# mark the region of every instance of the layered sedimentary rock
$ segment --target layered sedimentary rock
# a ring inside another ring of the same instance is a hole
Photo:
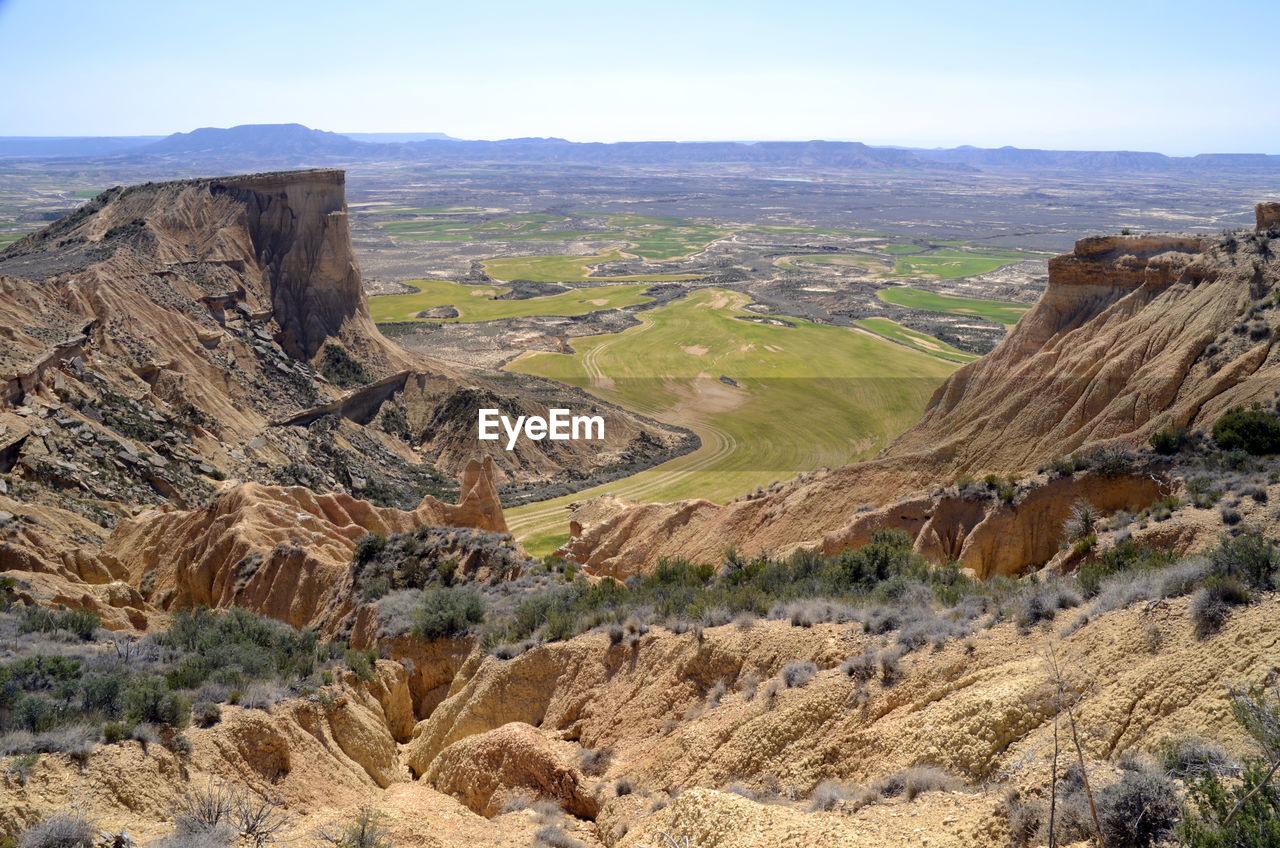
[[[491,461],[483,462],[473,461],[464,474],[462,495],[457,505],[442,503],[429,496],[412,512],[379,507],[345,494],[316,494],[302,487],[270,487],[249,483],[227,490],[198,510],[151,512],[121,523],[106,542],[101,559],[135,586],[147,581],[151,601],[162,610],[202,606],[247,608],[299,627],[338,624],[353,609],[348,574],[356,541],[367,532],[384,536],[426,525],[468,527],[505,534],[506,527],[493,479]]]

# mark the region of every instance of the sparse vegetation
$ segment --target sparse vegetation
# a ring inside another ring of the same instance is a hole
[[[297,685],[315,673],[320,664],[341,656],[341,648],[320,644],[314,632],[298,630],[237,608],[219,614],[205,610],[179,611],[168,628],[138,640],[118,637],[105,644],[75,648],[80,636],[61,629],[72,642],[66,648],[47,642],[45,648],[0,664],[0,749],[7,753],[58,752],[84,757],[101,739],[113,744],[132,739],[169,742],[192,719],[192,701],[199,703],[194,718],[203,727],[220,719],[219,700],[251,701],[256,687],[269,683],[275,692],[284,686]],[[46,619],[24,610],[0,614],[0,624],[20,628],[24,622]]]
[[[363,364],[356,359],[341,345],[330,342],[323,347],[317,369],[329,382],[340,388],[349,388],[367,384],[371,379]]]
[[[98,824],[89,817],[82,802],[77,801],[65,809],[61,810],[29,827],[19,835],[16,844],[20,848],[93,848],[100,832]]]
[[[800,688],[807,685],[817,673],[817,667],[813,662],[791,662],[783,669],[782,676],[783,681],[787,688]]]
[[[1189,848],[1226,848],[1230,846],[1280,846],[1280,790],[1273,781],[1280,766],[1280,685],[1273,673],[1272,678],[1265,684],[1247,690],[1235,689],[1230,691],[1233,715],[1255,744],[1258,754],[1246,760],[1238,780],[1220,775],[1215,769],[1206,768],[1199,778],[1190,782],[1177,834]]]
[[[394,848],[394,844],[390,837],[380,814],[371,807],[362,807],[358,811],[354,819],[341,829],[336,831],[322,829],[317,834],[321,843],[336,848]]]

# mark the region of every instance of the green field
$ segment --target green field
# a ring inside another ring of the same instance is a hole
[[[878,297],[885,302],[904,307],[929,311],[982,317],[995,322],[1008,325],[1016,324],[1023,314],[1029,310],[1029,306],[1014,303],[944,295],[903,286],[896,286],[877,291]]]
[[[978,355],[960,350],[927,334],[910,329],[888,319],[880,318],[868,318],[855,321],[856,325],[876,334],[945,360],[953,362],[966,363],[979,359]]]
[[[655,274],[596,277],[590,276],[593,265],[624,258],[617,248],[605,248],[593,255],[577,256],[560,255],[542,256],[508,257],[488,260],[482,263],[485,273],[495,279],[506,281],[521,279],[542,282],[578,282],[596,280],[615,282],[659,282],[698,279],[698,274]]]
[[[908,244],[891,243],[883,246],[880,250],[893,255],[905,255],[914,254],[922,252],[924,248],[918,245]]]
[[[958,278],[980,275],[1032,257],[1024,253],[1008,251],[978,250],[961,250],[946,248],[899,258],[895,264],[892,276],[947,278]]]
[[[645,303],[653,299],[642,294],[647,286],[642,284],[592,286],[548,296],[523,299],[498,300],[493,299],[512,290],[505,286],[464,285],[447,281],[422,280],[406,283],[418,289],[416,294],[374,296],[369,299],[370,312],[375,322],[383,323],[418,320],[415,316],[422,311],[441,306],[454,306],[460,317],[452,319],[433,319],[455,322],[478,322],[537,315],[575,316],[591,312]]]
[[[958,365],[858,331],[788,318],[792,326],[777,326],[742,319],[757,316],[744,309],[750,299],[737,292],[709,288],[637,315],[642,324],[620,333],[574,339],[575,355],[532,353],[510,363],[506,370],[545,376],[585,388],[597,396],[664,421],[690,427],[702,437],[701,449],[629,478],[566,497],[508,510],[508,526],[538,554],[565,534],[566,504],[607,492],[642,501],[664,501],[695,496],[724,501],[762,485],[822,466],[837,466],[876,454],[889,440],[917,420],[934,388]]]
[[[862,254],[850,254],[828,253],[782,257],[776,260],[776,266],[789,270],[802,271],[807,270],[801,265],[794,264],[798,262],[810,264],[860,268],[870,273],[874,273],[878,276],[884,276],[888,269],[886,261],[874,256]]]
[[[625,240],[629,246],[627,251],[649,262],[667,261],[686,257],[705,249],[712,241],[729,235],[734,231],[682,219],[628,214],[607,216],[609,226],[616,230],[610,235],[614,238]]]

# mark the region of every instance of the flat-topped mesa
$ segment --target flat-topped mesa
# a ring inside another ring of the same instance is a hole
[[[1261,202],[1255,205],[1256,225],[1256,231],[1262,232],[1267,230],[1274,226],[1280,226],[1280,202],[1271,201],[1273,202]]]
[[[282,330],[281,345],[301,359],[311,359],[328,339],[342,334],[352,320],[362,323],[370,321],[360,273],[350,242],[345,195],[345,172],[326,169],[309,171],[268,173],[208,181],[212,195],[228,194],[244,205],[253,249],[266,277],[274,317]]]

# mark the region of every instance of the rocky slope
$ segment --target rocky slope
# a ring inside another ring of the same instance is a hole
[[[1044,791],[1053,727],[1051,654],[1059,660],[1065,689],[1078,697],[1075,715],[1092,780],[1101,786],[1117,778],[1113,763],[1121,754],[1156,750],[1164,740],[1198,734],[1243,751],[1226,697],[1226,685],[1261,679],[1277,662],[1273,596],[1233,614],[1221,633],[1197,639],[1183,598],[1109,612],[1070,628],[1075,612],[1021,634],[1007,621],[935,650],[920,649],[901,658],[895,677],[860,682],[837,667],[845,657],[886,644],[857,625],[792,626],[780,620],[678,633],[658,629],[616,645],[601,631],[533,649],[510,661],[474,652],[448,680],[448,697],[415,723],[417,700],[401,662],[380,661],[370,683],[351,677],[307,698],[286,701],[266,711],[227,707],[220,725],[188,731],[190,754],[132,742],[102,746],[79,767],[62,755],[45,755],[22,782],[6,776],[0,829],[11,831],[64,805],[77,785],[94,786],[88,806],[104,825],[146,839],[166,833],[175,797],[212,779],[278,798],[295,817],[286,834],[304,839],[318,826],[350,820],[358,806],[373,805],[386,819],[398,844],[502,846],[529,844],[536,830],[555,824],[590,846],[653,846],[663,831],[704,848],[750,845],[920,845],[995,845],[1005,840],[1003,794],[1010,786],[1035,797]],[[860,807],[838,803],[829,811],[811,811],[805,799],[821,780],[837,778],[866,785],[920,763],[938,767],[958,778],[952,788]],[[812,680],[788,689],[779,673],[794,661],[812,661],[818,669]],[[561,806],[567,814],[526,809],[537,798]]]
[[[716,562],[729,545],[745,553],[782,550],[801,544],[833,546],[863,538],[861,529],[876,521],[915,531],[921,551],[959,557],[981,574],[1010,573],[1043,563],[1058,544],[1032,538],[1034,527],[1051,533],[1076,497],[1107,497],[1061,485],[1056,499],[1044,494],[1001,510],[964,506],[935,488],[963,473],[1025,476],[1070,453],[1143,445],[1154,431],[1169,427],[1205,428],[1232,405],[1260,402],[1270,405],[1280,387],[1280,353],[1274,349],[1280,314],[1274,291],[1280,282],[1280,263],[1266,230],[1275,224],[1270,204],[1258,206],[1259,231],[1200,238],[1173,236],[1119,236],[1082,239],[1073,253],[1051,260],[1048,290],[995,351],[957,371],[937,390],[921,420],[872,461],[803,476],[763,493],[721,507],[702,500],[651,506],[603,499],[582,505],[573,516],[567,554],[609,574],[631,573],[669,555]],[[1155,498],[1153,488],[1136,481],[1116,489],[1109,508],[1143,509]],[[1028,541],[1021,551],[995,553],[993,542],[976,539],[979,526],[994,539],[1009,531]],[[860,512],[879,508],[880,517],[861,517]]]

